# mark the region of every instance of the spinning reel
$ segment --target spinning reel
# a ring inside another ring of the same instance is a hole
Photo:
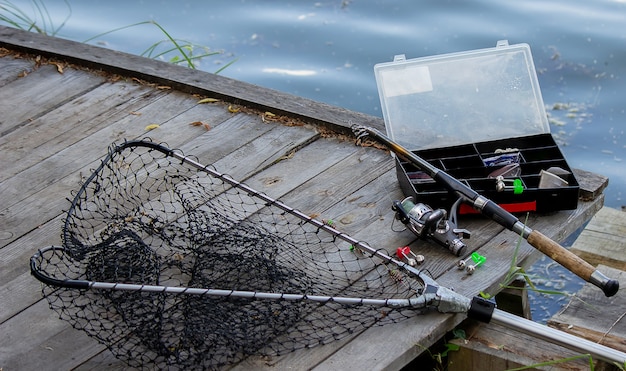
[[[443,209],[434,210],[430,207],[422,203],[414,203],[412,197],[408,197],[401,201],[393,201],[392,210],[396,211],[396,219],[400,220],[410,230],[416,235],[421,238],[431,238],[436,242],[449,250],[457,256],[462,255],[466,247],[463,238],[470,238],[470,232],[464,229],[458,229],[456,222],[456,203],[451,209],[451,217],[447,220],[447,212]]]

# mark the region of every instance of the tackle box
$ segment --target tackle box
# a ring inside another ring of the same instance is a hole
[[[393,140],[511,212],[547,212],[577,208],[579,186],[572,171],[551,134],[529,46],[525,44],[510,45],[505,40],[490,48],[412,59],[399,55],[391,62],[377,64],[374,68],[387,134]],[[455,196],[411,164],[396,158],[397,176],[404,194],[430,206],[450,208],[456,200]],[[471,208],[463,207],[461,213],[473,212]]]

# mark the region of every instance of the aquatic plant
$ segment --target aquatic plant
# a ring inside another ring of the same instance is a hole
[[[189,41],[175,38],[162,26],[157,22],[153,20],[149,20],[117,28],[97,35],[82,42],[88,43],[96,39],[109,34],[130,28],[146,25],[151,25],[157,28],[165,37],[165,39],[158,41],[151,45],[143,52],[139,55],[153,59],[164,59],[173,64],[182,64],[195,70],[197,62],[206,57],[223,54],[223,51],[213,51],[209,48]],[[236,58],[229,62],[214,72],[219,73],[236,61]]]
[[[24,10],[10,1],[2,0],[0,3],[0,21],[15,28],[47,35],[54,36],[62,29],[71,16],[71,7],[68,1],[64,0],[65,5],[67,6],[68,14],[60,24],[56,25],[43,0],[32,0],[33,15],[32,16]]]
[[[537,276],[529,274],[524,270],[524,268],[518,265],[518,255],[523,239],[521,235],[518,237],[510,264],[508,272],[499,284],[499,289],[529,290],[540,294],[549,295],[555,295],[564,296],[581,300],[574,295],[570,293],[558,290],[553,290],[541,289],[535,286],[533,279],[537,279]],[[520,278],[524,280],[528,286],[521,287],[509,285],[509,284],[517,279],[515,278]],[[482,298],[489,299],[493,297],[490,293],[481,291],[479,294]],[[528,215],[527,214],[523,224],[527,224]]]
[[[89,38],[82,42],[87,43],[108,34],[130,28],[145,25],[155,26],[166,38],[151,45],[140,55],[152,59],[162,59],[174,64],[180,64],[190,68],[195,69],[200,60],[207,57],[223,54],[223,51],[214,51],[207,47],[188,41],[175,38],[161,25],[153,20],[149,20],[114,29]],[[15,28],[51,36],[56,36],[65,25],[71,16],[72,12],[68,0],[64,0],[68,13],[61,23],[56,25],[43,0],[32,0],[32,14],[24,9],[7,0],[0,0],[0,22]],[[215,73],[219,73],[237,60],[233,59],[219,68]]]

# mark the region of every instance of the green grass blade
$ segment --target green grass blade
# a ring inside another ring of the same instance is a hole
[[[125,26],[114,29],[98,34],[83,41],[83,43],[88,43],[96,39],[109,34],[119,31],[138,26],[151,23],[151,21],[144,21],[140,22]]]
[[[43,0],[32,0],[32,9],[34,13],[32,17],[23,10],[9,1],[4,1],[0,2],[0,21],[16,28],[28,31],[33,31],[42,34],[54,36],[64,27],[71,16],[72,12],[71,7],[68,0],[64,0],[68,10],[68,14],[58,27],[54,25],[54,20],[45,3]]]
[[[177,42],[161,25],[155,21],[149,21],[153,24],[160,29],[163,33],[174,45],[185,59],[189,68],[195,69],[195,66],[189,57],[183,50],[182,48]]]
[[[238,60],[239,59],[234,59],[220,68],[216,71],[213,73],[218,74],[228,67],[230,66]]]
[[[89,43],[96,39],[112,33],[139,26],[149,24],[157,27],[166,38],[151,45],[140,55],[151,59],[159,58],[171,53],[177,52],[179,54],[169,59],[170,63],[178,64],[183,63],[189,68],[196,69],[194,61],[222,53],[218,51],[211,51],[206,47],[172,37],[166,29],[153,19],[113,29],[93,36],[83,41],[83,43]],[[31,31],[52,36],[56,36],[62,28],[66,25],[72,14],[71,6],[68,0],[63,0],[68,10],[68,14],[59,25],[55,26],[53,18],[48,9],[44,0],[32,0],[32,9],[35,15],[31,16],[26,12],[7,0],[0,0],[0,23],[4,23],[12,27],[24,30]],[[234,63],[236,58],[220,68],[215,73],[219,73]],[[170,43],[172,47],[161,48]]]
[[[36,21],[32,19],[29,15],[9,2],[4,2],[4,5],[0,6],[0,11],[3,12],[2,16],[2,20],[11,26],[19,29],[26,30],[31,30],[34,28],[39,33],[43,32],[36,25]]]

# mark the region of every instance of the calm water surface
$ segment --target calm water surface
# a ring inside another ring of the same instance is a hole
[[[236,63],[224,71],[223,75],[370,114],[382,116],[373,71],[374,64],[389,61],[398,53],[410,58],[496,46],[496,40],[507,39],[511,44],[528,43],[531,47],[545,103],[552,120],[552,132],[557,138],[571,166],[595,171],[611,178],[605,204],[621,208],[626,175],[623,162],[626,157],[625,125],[626,121],[626,6],[625,0],[503,1],[444,1],[430,2],[345,0],[288,2],[282,1],[93,1],[71,1],[72,13],[60,36],[82,41],[97,34],[150,19],[157,21],[174,37],[224,51],[224,55],[202,59],[198,68],[214,72],[221,64],[236,58]],[[98,37],[93,43],[132,53],[139,54],[164,36],[153,26],[143,25]],[[63,3],[50,1],[50,11],[58,20],[68,13]],[[554,110],[555,105],[566,109]]]
[[[531,46],[544,100],[551,122],[551,130],[571,166],[600,173],[610,178],[605,204],[619,209],[624,204],[626,144],[626,0],[436,1],[367,1],[363,0],[303,1],[119,1],[71,0],[71,15],[58,36],[80,41],[111,30],[148,20],[156,20],[174,37],[223,51],[222,55],[201,60],[198,68],[212,72],[235,58],[237,62],[223,71],[222,75],[373,115],[382,116],[373,70],[375,64],[389,61],[398,53],[410,58],[491,47],[499,40],[507,39],[510,44],[527,43]],[[164,37],[153,25],[141,25],[95,38],[91,43],[138,55]],[[546,287],[575,292],[582,282],[544,260],[533,267],[533,272],[545,278]],[[533,295],[534,317],[542,322],[559,304],[559,300]],[[69,13],[63,1],[45,1],[51,16],[58,25]],[[33,8],[30,1],[12,1],[26,10]]]

